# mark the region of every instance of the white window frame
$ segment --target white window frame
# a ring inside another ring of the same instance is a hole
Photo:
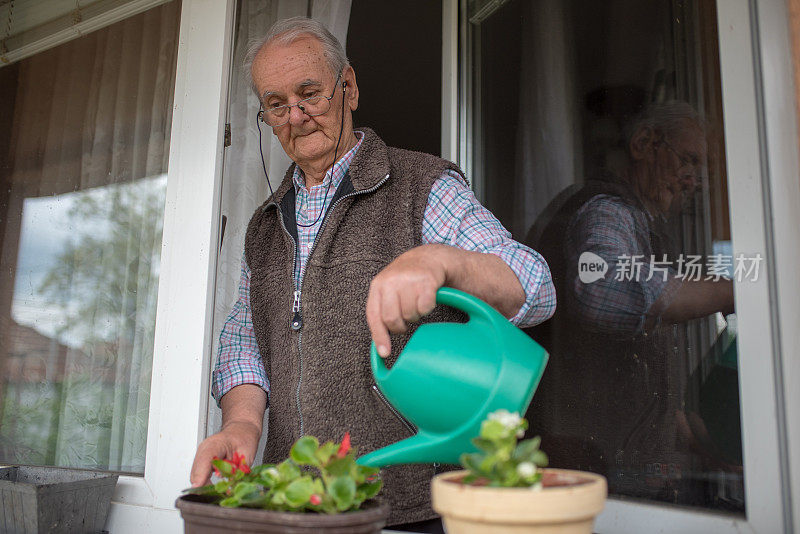
[[[684,532],[708,533],[745,532],[772,533],[800,530],[800,499],[790,496],[800,494],[800,388],[790,386],[800,383],[800,276],[800,186],[797,144],[798,139],[786,4],[773,0],[718,0],[717,3],[730,210],[734,253],[760,253],[767,259],[757,282],[744,282],[734,285],[739,332],[740,382],[745,478],[746,518],[720,513],[666,505],[644,504],[610,498],[594,529],[599,533]],[[467,43],[459,42],[459,23],[463,34],[465,0],[443,0],[443,36],[442,155],[469,167],[469,83]]]
[[[235,0],[183,0],[181,12],[160,273],[145,468],[144,477],[120,476],[112,503],[106,528],[113,533],[172,533],[182,531],[183,524],[173,502],[189,484],[188,477],[196,448],[204,435],[209,375],[215,268],[218,250],[220,201],[224,132],[231,54]]]

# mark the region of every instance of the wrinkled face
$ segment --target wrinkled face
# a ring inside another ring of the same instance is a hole
[[[251,74],[261,99],[263,109],[278,105],[291,104],[316,95],[333,96],[329,110],[324,114],[311,117],[295,106],[290,109],[288,122],[273,129],[287,155],[301,167],[327,165],[332,164],[334,153],[341,126],[343,93],[341,83],[336,84],[338,73],[332,73],[324,56],[322,45],[314,37],[301,37],[290,45],[268,44],[259,51],[253,62]],[[349,139],[352,131],[351,105],[345,109],[345,119],[341,139]],[[353,83],[348,81],[348,94],[352,91]],[[345,75],[353,71],[347,67]],[[343,76],[342,80],[348,80],[349,76]]]
[[[684,202],[691,198],[694,193],[702,186],[702,178],[705,172],[706,158],[706,141],[704,133],[700,126],[691,121],[687,120],[684,127],[676,134],[665,136],[661,142],[657,144],[655,157],[657,170],[657,178],[659,185],[659,206],[664,213],[674,212],[680,210]]]

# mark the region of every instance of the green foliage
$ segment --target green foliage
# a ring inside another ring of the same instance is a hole
[[[242,455],[235,455],[233,460],[214,459],[212,463],[221,480],[213,484],[197,488],[185,489],[184,493],[210,496],[219,506],[258,508],[278,511],[327,513],[332,514],[359,509],[363,502],[376,496],[382,486],[378,469],[359,465],[355,463],[356,452],[349,444],[349,435],[339,444],[330,442],[320,445],[316,437],[306,436],[298,440],[291,449],[289,458],[278,464],[267,464],[249,467],[245,464]]]
[[[460,459],[462,466],[470,472],[462,482],[469,484],[479,480],[486,480],[491,487],[540,487],[542,475],[538,468],[547,466],[548,460],[546,454],[539,449],[540,437],[521,441],[517,441],[523,437],[528,425],[526,420],[521,418],[517,413],[510,413],[506,410],[499,410],[490,414],[481,426],[480,436],[472,440],[474,445],[482,452],[471,454],[463,454]]]

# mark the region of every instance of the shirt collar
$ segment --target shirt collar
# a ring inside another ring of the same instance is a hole
[[[364,135],[361,131],[354,131],[357,141],[354,147],[342,156],[334,165],[332,186],[336,189],[348,171],[351,163],[361,145]],[[305,178],[299,166],[295,164],[294,172],[292,177],[296,191],[306,190],[305,183]],[[322,183],[318,187],[323,186],[327,187],[331,180],[331,172],[328,171]]]

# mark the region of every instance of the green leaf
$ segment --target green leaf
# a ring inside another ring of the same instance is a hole
[[[315,454],[321,465],[325,465],[338,450],[338,445],[330,441],[319,447]]]
[[[513,458],[518,461],[531,461],[534,454],[538,451],[539,445],[541,440],[537,437],[519,442],[519,443],[514,450],[513,454]]]
[[[363,466],[355,463],[355,469],[350,472],[355,471],[354,479],[357,484],[361,484],[365,483],[368,479],[372,478],[379,479],[379,469],[374,467]]]
[[[280,479],[284,481],[290,481],[300,477],[301,472],[299,468],[295,463],[290,460],[286,460],[278,464],[277,468],[280,475]]]
[[[258,484],[250,482],[239,482],[234,488],[233,492],[233,496],[237,497],[241,499],[254,493],[260,492],[260,487]]]
[[[259,482],[266,487],[272,487],[277,484],[281,480],[281,476],[280,472],[277,467],[271,465],[267,468],[259,471],[258,478]]]
[[[313,492],[313,485],[311,477],[307,476],[291,482],[286,490],[286,500],[288,504],[295,507],[303,505],[307,503]]]
[[[304,436],[296,441],[292,447],[290,452],[290,456],[298,465],[319,465],[319,461],[316,456],[316,453],[319,447],[319,441],[314,436]]]
[[[192,487],[184,489],[182,493],[186,494],[205,495],[214,495],[218,494],[213,483],[205,486],[197,487]]]
[[[498,421],[494,420],[487,420],[482,423],[480,434],[482,438],[493,441],[500,440],[507,436],[508,431],[504,425]]]
[[[484,458],[484,456],[480,454],[462,454],[460,460],[461,465],[466,469],[474,473],[482,473],[481,463]]]
[[[272,495],[270,500],[271,504],[278,506],[282,505],[286,503],[286,496],[284,491],[275,491]]]
[[[359,490],[364,492],[365,496],[365,499],[369,499],[375,497],[382,487],[382,481],[379,479],[374,482],[365,484],[359,487]]]
[[[542,467],[546,467],[549,462],[547,455],[543,451],[539,450],[533,456],[532,460],[537,466]]]
[[[225,480],[221,480],[214,484],[214,489],[218,494],[222,494],[222,495],[226,494],[230,486],[229,482]]]
[[[350,508],[353,502],[356,490],[354,481],[352,479],[345,477],[338,477],[333,480],[328,488],[328,492],[331,496],[336,504],[336,508],[340,511],[344,511]]]
[[[220,506],[225,507],[239,507],[241,504],[239,497],[232,496],[222,500],[219,504]]]
[[[354,459],[349,455],[342,458],[336,458],[330,461],[330,463],[326,466],[326,470],[331,476],[336,477],[345,476],[349,475],[354,465]]]
[[[493,452],[497,447],[495,443],[489,440],[480,437],[472,438],[472,443],[479,449],[489,453]]]
[[[228,477],[233,474],[233,467],[229,463],[219,459],[215,459],[211,462],[220,472],[223,476]]]

